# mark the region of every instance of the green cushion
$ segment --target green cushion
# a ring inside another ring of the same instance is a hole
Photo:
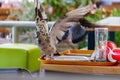
[[[0,68],[23,68],[27,69],[31,71],[34,71],[39,70],[40,66],[40,61],[39,63],[38,59],[40,56],[41,52],[38,46],[37,45],[29,44],[22,44],[18,43],[20,44],[4,44],[0,45]]]

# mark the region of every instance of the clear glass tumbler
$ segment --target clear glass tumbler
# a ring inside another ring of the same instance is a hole
[[[108,28],[95,28],[95,53],[96,51],[95,60],[98,61],[106,61],[106,50],[107,46],[108,32]]]

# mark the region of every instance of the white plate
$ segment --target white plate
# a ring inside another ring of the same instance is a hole
[[[86,61],[90,60],[90,58],[85,56],[54,56],[54,60],[75,60]]]

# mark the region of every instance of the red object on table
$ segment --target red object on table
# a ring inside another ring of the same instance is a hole
[[[116,48],[112,50],[113,52],[112,56],[113,58],[114,59],[118,61],[120,61],[120,48]]]
[[[117,46],[114,42],[110,41],[107,41],[107,46],[111,49],[113,49],[117,47]]]

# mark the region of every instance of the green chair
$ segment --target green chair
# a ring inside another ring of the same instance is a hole
[[[0,47],[0,68],[21,68],[26,69],[32,72],[35,71],[39,70],[40,68],[40,62],[38,61],[38,57],[39,58],[41,54],[41,50],[40,49],[37,45],[29,44],[20,44],[22,43],[15,44],[9,43],[11,44],[1,44]]]

